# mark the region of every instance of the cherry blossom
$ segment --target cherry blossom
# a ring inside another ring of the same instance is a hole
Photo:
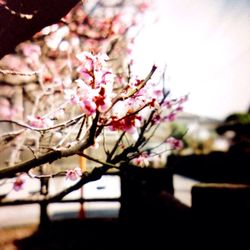
[[[188,99],[187,95],[174,99],[169,96],[164,81],[164,73],[160,66],[152,65],[151,70],[144,76],[139,76],[135,66],[134,50],[139,32],[143,28],[142,15],[151,9],[150,5],[141,0],[135,2],[124,0],[121,6],[109,7],[99,4],[92,10],[91,2],[80,4],[58,23],[44,28],[31,40],[23,43],[18,46],[15,54],[5,57],[3,68],[15,70],[21,74],[16,77],[21,78],[21,83],[6,83],[13,89],[12,93],[0,98],[0,117],[3,123],[7,123],[8,131],[14,130],[14,136],[10,133],[5,138],[10,139],[11,154],[6,165],[11,166],[18,162],[26,165],[22,161],[24,154],[33,154],[34,168],[37,163],[47,161],[51,163],[61,158],[76,155],[80,155],[89,148],[96,151],[102,150],[105,155],[104,159],[99,159],[99,154],[90,159],[99,164],[118,168],[120,163],[132,163],[138,166],[149,166],[151,157],[156,156],[154,141],[157,129],[175,120],[182,111],[184,103]],[[82,175],[80,167],[65,171],[66,179],[74,181],[78,180]],[[170,135],[165,142],[174,150],[181,149],[183,143]],[[18,176],[13,186],[14,190],[20,190],[24,182],[23,178]],[[119,139],[110,145],[109,134]],[[20,97],[16,104],[15,95],[17,89]],[[18,136],[17,143],[10,138],[15,138],[16,132]],[[162,142],[157,139],[161,147]],[[151,140],[154,142],[152,147]]]
[[[135,166],[145,167],[149,165],[149,156],[147,152],[144,152],[137,157],[132,160],[134,161],[132,161]]]
[[[30,115],[28,116],[27,117],[28,121],[31,126],[38,128],[49,127],[53,125],[54,124],[52,120],[48,118],[44,118],[39,116],[34,116]]]
[[[166,143],[170,145],[171,149],[176,150],[181,150],[179,149],[183,148],[183,142],[180,140],[173,137],[169,137],[166,141]]]
[[[81,177],[82,173],[81,169],[78,167],[76,167],[76,168],[68,170],[67,169],[66,176],[66,180],[68,180],[75,181]]]
[[[15,180],[13,184],[13,190],[18,191],[22,190],[24,185],[25,181],[24,177],[21,175],[22,176],[18,176]]]

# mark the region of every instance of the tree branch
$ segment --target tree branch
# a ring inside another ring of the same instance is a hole
[[[68,157],[77,154],[81,153],[81,152],[92,144],[89,143],[91,143],[88,135],[87,135],[85,140],[79,142],[69,148],[64,148],[60,150],[55,150],[27,161],[23,162],[12,167],[11,167],[0,169],[0,179],[5,178],[9,178],[13,177],[17,174],[15,173],[25,172],[29,171],[31,168],[42,165],[46,163],[50,163],[54,162],[54,161],[64,157]]]
[[[149,73],[146,77],[140,84],[140,85],[135,88],[125,95],[121,95],[120,93],[115,97],[114,98],[112,101],[112,105],[111,106],[105,113],[109,112],[110,110],[117,102],[126,100],[127,99],[128,99],[133,96],[146,85],[146,83],[150,80],[157,68],[156,65],[153,65],[150,72]]]
[[[75,124],[83,117],[84,117],[84,114],[81,114],[73,118],[62,123],[57,124],[53,126],[46,128],[37,128],[21,122],[13,120],[0,120],[0,123],[11,123],[17,125],[26,129],[35,131],[40,132],[44,132],[55,129],[60,128],[65,128]]]
[[[73,191],[74,191],[80,188],[85,184],[92,181],[95,181],[101,178],[108,170],[112,168],[112,166],[105,165],[103,166],[94,168],[92,172],[91,173],[85,172],[83,174],[78,182],[68,188],[65,189],[59,193],[51,197],[47,198],[46,202],[52,202],[60,200]]]
[[[39,157],[23,162],[12,167],[11,167],[0,169],[0,178],[10,178],[15,176],[16,174],[17,173],[22,172],[26,172],[30,170],[32,168],[46,163],[50,162],[50,163],[62,157],[62,152],[58,150],[59,151],[53,151],[45,154]]]

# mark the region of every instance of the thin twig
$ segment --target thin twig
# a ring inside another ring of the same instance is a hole
[[[36,77],[39,73],[39,71],[27,72],[23,72],[15,71],[0,69],[0,73],[4,75],[11,75],[26,76],[32,76],[36,75]]]
[[[0,120],[0,123],[12,123],[24,128],[35,131],[40,132],[44,132],[55,129],[60,128],[65,128],[69,126],[73,125],[79,121],[84,115],[85,114],[80,114],[74,118],[65,122],[58,124],[55,125],[47,128],[37,128],[24,123],[19,122],[14,120],[10,120],[4,119],[5,120]]]
[[[122,140],[122,139],[124,136],[126,132],[125,130],[120,136],[116,142],[112,150],[108,156],[107,159],[107,161],[111,160],[119,145]]]
[[[117,166],[111,163],[100,160],[90,156],[91,155],[88,155],[84,153],[79,153],[78,155],[83,157],[94,162],[98,163],[102,165],[106,165],[111,167],[113,168],[117,168]]]
[[[82,122],[78,131],[78,133],[76,137],[76,140],[79,140],[83,127],[84,124],[86,119],[86,116],[84,116],[82,120]]]
[[[144,87],[149,80],[150,80],[157,68],[155,65],[153,65],[150,72],[149,73],[146,77],[136,88],[132,90],[128,93],[126,94],[128,95],[122,95],[120,94],[115,97],[112,101],[112,105],[110,107],[105,113],[105,114],[110,111],[117,102],[122,101],[123,101],[130,98],[131,97],[137,92]]]

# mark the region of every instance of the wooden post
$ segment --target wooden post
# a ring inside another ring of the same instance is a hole
[[[48,204],[45,200],[44,201],[40,203],[40,220],[39,229],[42,230],[47,229],[49,225],[50,221],[47,210]],[[45,177],[40,179],[40,194],[46,196],[48,194],[49,182],[49,178]]]

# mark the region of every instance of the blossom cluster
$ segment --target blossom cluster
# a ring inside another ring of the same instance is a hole
[[[17,108],[11,107],[10,103],[4,103],[4,110],[0,114],[7,116],[0,118],[9,119],[23,128],[18,137],[19,143],[9,145],[16,147],[11,156],[10,165],[21,160],[21,152],[28,148],[33,153],[35,158],[55,150],[67,149],[76,144],[87,140],[89,146],[97,145],[101,137],[107,162],[112,165],[132,161],[133,165],[148,166],[152,157],[156,154],[149,144],[160,124],[172,122],[183,109],[183,105],[188,96],[183,96],[176,99],[170,99],[165,84],[163,74],[160,74],[160,67],[153,65],[148,75],[143,78],[139,77],[133,70],[133,47],[140,24],[140,19],[149,6],[148,2],[138,1],[133,2],[123,0],[121,6],[102,6],[101,10],[96,6],[84,7],[80,4],[73,10],[59,23],[44,28],[30,41],[24,42],[17,47],[17,54],[7,56],[6,64],[19,72],[25,71],[29,73],[36,72],[27,78],[27,84],[22,87],[23,98],[22,105],[22,121],[15,121],[15,117],[19,117]],[[172,150],[180,149],[184,144],[179,140],[166,133],[160,143],[168,144]],[[111,149],[105,144],[105,135],[107,131],[117,134],[119,138]],[[66,179],[75,181],[83,175],[80,168],[66,170]],[[19,175],[12,186],[17,191],[23,187],[24,181]],[[157,70],[160,77],[154,77]],[[26,133],[27,129],[33,133]],[[86,136],[95,137],[90,139]],[[100,162],[99,158],[94,161]],[[76,152],[79,156],[81,152]]]

